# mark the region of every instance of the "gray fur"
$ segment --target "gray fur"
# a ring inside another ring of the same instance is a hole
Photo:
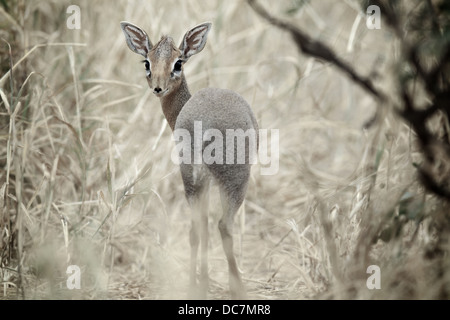
[[[244,200],[249,180],[251,167],[248,146],[252,143],[251,138],[245,138],[245,162],[240,164],[233,159],[233,163],[226,164],[226,153],[233,146],[226,138],[226,129],[255,130],[256,148],[259,142],[257,121],[248,103],[238,94],[230,90],[208,88],[202,89],[191,97],[183,71],[176,77],[170,68],[178,57],[185,62],[192,56],[202,51],[206,43],[206,39],[211,27],[211,23],[203,23],[189,30],[185,35],[179,48],[175,47],[171,37],[163,37],[153,48],[146,32],[127,22],[120,23],[128,45],[133,52],[149,57],[152,71],[148,73],[147,79],[149,86],[160,99],[164,114],[172,130],[185,129],[190,132],[192,138],[187,150],[194,150],[194,123],[199,120],[202,125],[202,134],[209,129],[217,129],[223,135],[223,163],[180,164],[180,169],[188,202],[192,209],[192,225],[190,234],[191,254],[191,263],[190,278],[192,293],[201,298],[206,298],[209,280],[207,263],[208,241],[208,199],[210,183],[214,180],[219,186],[223,215],[218,225],[222,240],[223,247],[228,261],[230,291],[232,299],[245,298],[245,291],[237,265],[233,250],[233,218]],[[199,291],[197,295],[197,257],[199,245],[201,249],[201,255]],[[202,151],[209,145],[206,140],[201,146]],[[237,143],[233,147],[235,157],[237,155]]]

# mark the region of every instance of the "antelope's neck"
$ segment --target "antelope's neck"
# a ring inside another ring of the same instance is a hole
[[[186,80],[184,75],[182,75],[182,81],[179,87],[167,96],[160,98],[163,113],[170,126],[173,132],[175,125],[176,121],[179,114],[185,103],[190,99],[191,95],[188,88]]]

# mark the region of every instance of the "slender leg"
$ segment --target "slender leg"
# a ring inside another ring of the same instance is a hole
[[[246,216],[245,207],[245,199],[244,201],[237,212],[237,213],[239,220],[239,258],[238,260],[239,264],[238,264],[240,269],[242,268],[243,254],[243,245],[245,230],[245,214]]]
[[[188,200],[191,207],[192,215],[192,225],[190,234],[191,254],[190,287],[190,298],[201,299],[206,299],[209,281],[208,272],[208,210],[209,188],[206,188]],[[199,245],[201,250],[200,273],[199,286],[197,286],[196,276],[197,278],[197,265],[198,251]]]
[[[202,296],[206,297],[209,284],[208,267],[208,242],[209,238],[208,227],[208,219],[209,197],[209,188],[207,187],[203,193],[201,197],[199,212],[196,214],[201,214],[200,221],[200,235],[201,257],[200,282],[200,289]]]
[[[222,239],[222,243],[225,254],[228,262],[229,274],[229,282],[231,298],[234,299],[245,299],[246,297],[245,289],[243,285],[238,267],[234,253],[233,244],[233,228],[234,216],[238,209],[235,205],[230,205],[230,201],[228,196],[223,192],[221,192],[221,197],[223,209],[223,216],[219,222],[219,228]]]
[[[199,242],[199,226],[198,219],[195,218],[193,213],[192,223],[190,233],[190,244],[191,248],[190,267],[190,279],[189,298],[194,298],[197,294],[197,282],[196,278],[197,272],[197,257]]]

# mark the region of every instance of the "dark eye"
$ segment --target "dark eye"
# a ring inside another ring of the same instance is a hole
[[[151,63],[147,60],[143,60],[142,62],[144,63],[147,75],[147,77],[151,77],[150,64]]]
[[[174,67],[174,71],[177,72],[181,72],[182,62],[182,60],[178,60],[175,64]]]

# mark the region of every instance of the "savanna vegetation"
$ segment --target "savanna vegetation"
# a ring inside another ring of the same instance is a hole
[[[218,1],[188,0],[106,1],[0,0],[0,298],[7,299],[185,299],[188,285],[190,212],[186,202],[179,170],[171,158],[174,143],[158,102],[147,86],[144,67],[137,56],[128,50],[119,24],[123,19],[143,27],[155,43],[165,33],[179,42],[187,29],[207,20],[214,23],[204,50],[186,63],[185,73],[192,92],[207,86],[229,88],[243,95],[253,108],[261,129],[279,129],[278,153],[270,159],[279,165],[274,175],[260,175],[262,164],[255,165],[245,204],[246,214],[236,218],[236,248],[249,299],[448,299],[450,294],[449,252],[450,248],[450,139],[449,135],[450,93],[450,5],[444,0],[411,1],[247,0]],[[210,299],[228,299],[227,266],[217,226],[221,206],[213,195],[210,207]],[[67,267],[75,264],[81,271],[81,289],[67,289]],[[380,29],[369,29],[366,24],[366,10],[371,4],[380,8]],[[368,266],[379,266],[380,289],[368,289]],[[80,29],[71,29],[75,11],[66,11],[73,4],[80,8]]]

